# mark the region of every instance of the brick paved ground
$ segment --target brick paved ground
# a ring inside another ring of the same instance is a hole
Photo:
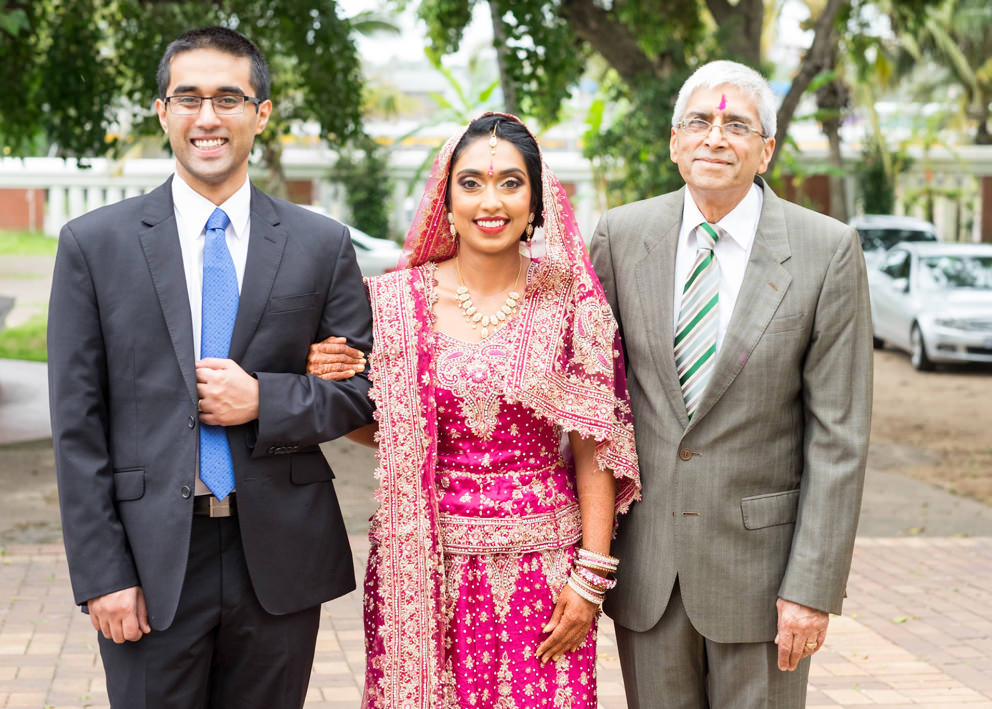
[[[844,616],[833,619],[826,646],[814,660],[807,709],[874,706],[921,709],[992,709],[992,538],[859,538]],[[51,709],[106,708],[107,702],[93,629],[72,604],[64,556],[60,545],[10,547],[0,558],[0,707],[27,707]],[[334,709],[359,706],[363,661],[360,598],[354,593],[325,605],[306,709]],[[625,708],[611,624],[603,625],[600,644],[600,699],[603,709]],[[361,567],[367,546],[362,538],[353,540]]]

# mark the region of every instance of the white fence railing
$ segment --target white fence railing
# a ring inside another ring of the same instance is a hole
[[[75,161],[56,158],[0,159],[0,188],[40,189],[44,192],[43,232],[55,237],[65,222],[98,207],[149,191],[164,181],[175,167],[172,158],[115,160],[93,159],[83,168]],[[992,175],[992,146],[964,146],[953,154],[936,150],[930,156],[916,155],[910,171],[898,178],[900,205],[896,211],[924,217],[924,202],[917,197],[907,209],[907,201],[927,186],[934,187],[933,207],[935,224],[943,238],[980,241],[982,208],[980,184],[976,177]],[[313,182],[313,202],[332,215],[348,221],[344,197],[347,186],[331,181],[328,176],[336,156],[323,145],[306,148],[287,148],[283,156],[283,169],[288,180],[308,180]],[[561,180],[574,186],[573,204],[578,222],[587,240],[606,205],[596,186],[590,163],[576,149],[548,150],[544,156]],[[390,152],[389,177],[394,186],[390,229],[395,235],[404,233],[416,208],[425,175],[417,173],[429,148],[403,148]],[[850,175],[845,182],[849,213],[873,210],[856,209],[854,179]],[[826,157],[821,149],[806,151],[808,165],[823,163]],[[854,153],[844,158],[851,167],[860,157]],[[668,154],[656,158],[668,161]]]

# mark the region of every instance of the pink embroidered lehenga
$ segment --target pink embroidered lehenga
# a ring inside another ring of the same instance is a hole
[[[457,246],[445,223],[444,188],[456,135],[439,154],[417,218],[407,239],[409,268],[368,281],[374,319],[374,347],[370,363],[379,427],[379,506],[370,528],[371,549],[365,584],[366,683],[362,707],[406,709],[596,707],[595,624],[579,649],[543,666],[534,653],[568,575],[582,530],[570,457],[561,444],[570,430],[597,440],[596,461],[618,479],[616,512],[624,512],[640,493],[632,426],[616,324],[589,264],[565,192],[545,164],[543,171],[545,255],[530,264],[523,304],[509,322],[479,343],[465,342],[435,331],[432,310],[435,294],[435,264],[455,254]]]

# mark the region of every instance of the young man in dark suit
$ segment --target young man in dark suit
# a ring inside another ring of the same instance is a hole
[[[355,588],[351,554],[328,466],[317,445],[369,421],[371,411],[364,374],[334,383],[304,375],[309,344],[335,333],[367,352],[371,345],[370,311],[347,230],[343,225],[264,194],[248,182],[247,169],[254,138],[264,130],[272,110],[267,64],[257,48],[237,32],[215,27],[189,31],[169,45],[159,66],[157,111],[176,158],[176,175],[148,194],[95,211],[67,224],[61,232],[50,305],[48,340],[52,422],[65,542],[75,600],[87,610],[98,633],[113,708],[176,707],[301,708],[309,681],[321,603]]]

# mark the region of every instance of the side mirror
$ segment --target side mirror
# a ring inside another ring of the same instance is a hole
[[[909,278],[897,278],[893,279],[891,284],[893,289],[899,292],[906,293],[909,291]]]

